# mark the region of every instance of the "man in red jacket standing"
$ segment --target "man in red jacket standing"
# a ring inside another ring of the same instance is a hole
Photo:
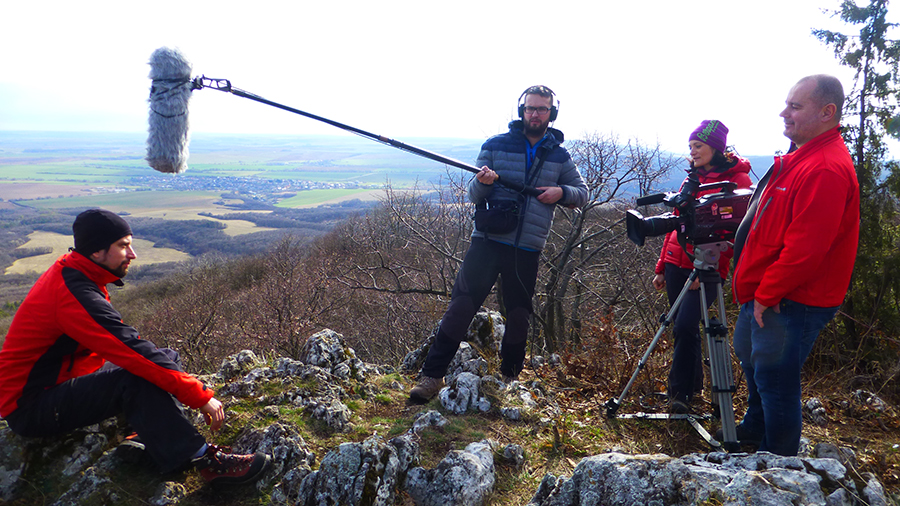
[[[265,454],[234,455],[223,449],[207,443],[183,412],[180,403],[201,411],[213,431],[218,430],[224,422],[224,407],[203,383],[182,370],[178,355],[174,350],[162,349],[143,339],[134,328],[124,324],[120,315],[110,304],[106,284],[120,285],[136,255],[132,246],[132,230],[125,220],[110,211],[91,209],[78,215],[73,225],[75,249],[62,256],[38,280],[16,312],[0,351],[0,414],[13,432],[26,437],[42,437],[65,433],[123,413],[150,455],[165,473],[192,463],[211,484],[232,484],[250,482],[260,477],[269,459]]]
[[[737,429],[739,441],[759,443],[759,450],[782,455],[797,455],[802,426],[800,371],[820,331],[833,318],[847,291],[857,250],[859,227],[859,188],[853,162],[839,131],[844,95],[840,82],[832,76],[815,75],[803,78],[791,89],[781,115],[785,125],[784,135],[792,141],[791,151],[777,158],[754,194],[750,210],[738,230],[735,247],[734,295],[741,308],[734,332],[734,348],[745,374],[748,386],[748,410]]]

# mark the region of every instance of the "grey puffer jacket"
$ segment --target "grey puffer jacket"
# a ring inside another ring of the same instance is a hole
[[[531,167],[527,167],[527,151],[530,145],[523,131],[523,122],[517,119],[509,124],[509,132],[489,138],[483,145],[476,162],[477,167],[487,166],[500,175],[501,181],[524,182],[531,187],[558,186],[563,189],[563,196],[557,204],[583,206],[589,198],[588,189],[568,152],[561,144],[565,140],[562,132],[552,128],[548,129],[548,134],[538,148]],[[518,229],[504,234],[489,234],[474,229],[472,236],[488,239],[535,251],[542,250],[548,237],[556,205],[542,204],[536,197],[524,195],[498,184],[486,185],[473,178],[468,185],[468,198],[476,204],[486,201],[511,200],[520,202],[520,216]],[[540,159],[544,162],[535,175],[535,169],[540,165]]]

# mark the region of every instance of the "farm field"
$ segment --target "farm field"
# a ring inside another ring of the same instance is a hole
[[[6,269],[5,274],[25,274],[29,272],[42,272],[51,266],[56,259],[67,251],[69,247],[73,245],[73,236],[65,235],[52,232],[36,231],[28,236],[28,242],[19,248],[44,248],[49,247],[53,249],[52,253],[19,259],[14,262],[12,266]],[[154,243],[146,240],[136,238],[133,242],[137,258],[132,265],[147,265],[168,262],[179,262],[189,259],[191,255],[169,248],[154,248]]]
[[[43,271],[73,243],[64,224],[79,210],[103,207],[127,217],[159,219],[153,240],[198,255],[209,250],[228,254],[263,246],[284,229],[300,235],[323,233],[343,213],[350,213],[382,198],[387,183],[396,193],[426,187],[459,171],[419,156],[355,136],[305,136],[192,134],[187,173],[165,174],[152,170],[144,160],[146,133],[58,132],[0,131],[0,212],[6,213],[7,226],[18,226],[16,215],[29,216],[38,226],[25,222],[7,241],[7,248],[50,248],[53,253],[24,258],[9,254],[3,264],[5,274],[24,274]],[[458,160],[473,162],[483,140],[417,139],[409,143]],[[184,260],[191,256],[175,249],[154,248],[148,237],[137,237],[138,265]],[[201,225],[166,225],[185,220],[213,221],[227,238],[204,237]],[[52,215],[50,227],[40,213]],[[259,213],[274,213],[272,217],[260,217]],[[336,212],[327,209],[334,206],[342,208]]]
[[[259,227],[250,221],[242,220],[222,220],[200,215],[200,213],[234,213],[232,210],[220,204],[221,200],[219,192],[186,192],[169,191],[165,192],[125,192],[110,194],[26,201],[22,200],[17,203],[40,209],[59,209],[100,207],[119,213],[126,213],[130,216],[176,220],[209,220],[226,224],[225,234],[233,236],[274,229],[264,227]]]
[[[402,188],[440,177],[446,170],[443,164],[354,135],[317,136],[237,135],[192,133],[187,174],[200,177],[257,177],[273,179],[300,179],[318,182],[358,181],[367,184],[383,185],[388,179],[395,188]],[[146,133],[54,132],[7,132],[0,132],[0,181],[59,181],[71,184],[124,184],[131,178],[156,173],[144,162]],[[483,140],[459,139],[411,139],[413,145],[468,163],[473,163]]]
[[[384,195],[384,190],[348,189],[324,189],[300,192],[296,196],[285,199],[276,204],[278,207],[305,208],[316,207],[325,204],[335,204],[347,200],[358,199],[364,201],[373,201]]]
[[[144,160],[146,133],[48,132],[0,132],[0,199],[20,205],[44,209],[115,206],[117,211],[139,216],[163,216],[169,219],[188,219],[198,212],[216,212],[217,208],[210,204],[218,196],[239,186],[242,194],[253,181],[285,181],[286,190],[271,192],[269,202],[282,207],[312,207],[355,199],[374,200],[386,183],[395,189],[422,187],[460,171],[410,153],[354,136],[305,136],[192,134],[187,172],[179,175],[161,174],[149,168]],[[449,139],[414,139],[413,144],[446,156],[471,163],[480,149],[481,140]],[[210,190],[202,204],[198,202],[199,195],[191,191],[174,192],[170,190],[205,190]],[[256,189],[256,194],[266,194],[267,189]],[[295,194],[282,199],[278,194]]]
[[[25,181],[7,182],[0,181],[0,199],[8,201],[24,199],[53,198],[73,197],[86,195],[96,190],[96,186],[92,186],[76,184],[71,184],[63,182],[29,182]]]

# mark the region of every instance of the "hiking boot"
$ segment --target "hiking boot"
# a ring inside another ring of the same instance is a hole
[[[672,414],[687,414],[691,413],[691,409],[688,403],[678,399],[671,399],[669,402],[668,411]]]
[[[238,455],[231,453],[231,448],[212,445],[208,445],[206,452],[203,456],[193,460],[194,465],[206,482],[214,486],[243,484],[253,482],[260,478],[270,461],[270,457],[260,452],[250,455]]]
[[[422,376],[416,386],[410,390],[409,398],[412,403],[422,404],[426,403],[437,394],[444,385],[443,378],[434,378],[426,376]]]
[[[740,424],[735,427],[737,442],[742,446],[750,446],[759,447],[762,441],[763,436],[745,429]],[[722,427],[715,432],[715,439],[720,442],[724,441],[724,432]]]
[[[145,446],[141,440],[137,433],[132,433],[124,438],[122,442],[115,448],[114,455],[122,461],[131,464],[138,464],[148,457],[145,451]]]

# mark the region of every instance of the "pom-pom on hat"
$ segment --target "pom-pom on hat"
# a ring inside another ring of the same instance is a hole
[[[724,153],[726,149],[728,128],[718,120],[704,120],[691,134],[688,141],[698,140],[707,144],[714,149]]]
[[[101,209],[90,209],[79,214],[72,225],[74,237],[75,251],[88,257],[95,252],[107,249],[111,244],[128,235],[133,235],[130,227],[126,221],[115,213]]]

